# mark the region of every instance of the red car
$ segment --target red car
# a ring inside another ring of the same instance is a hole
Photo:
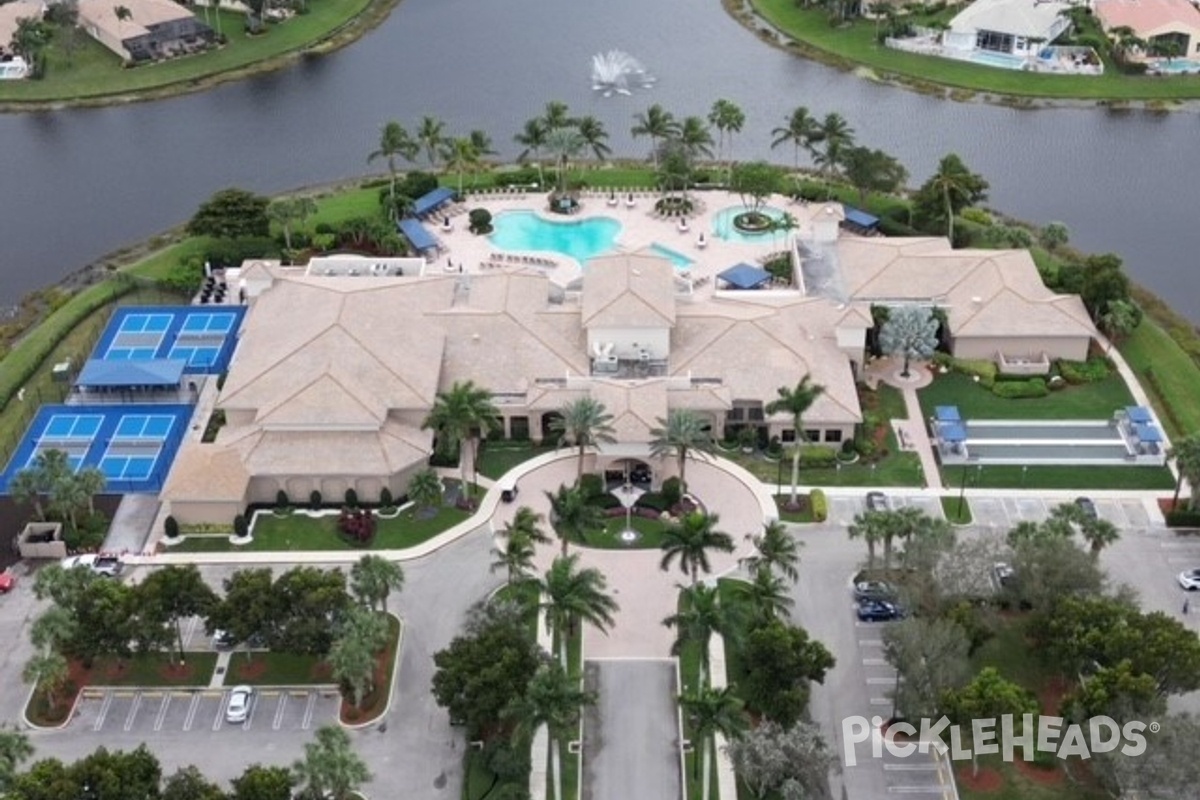
[[[16,578],[7,571],[0,573],[0,593],[8,593],[16,586]]]

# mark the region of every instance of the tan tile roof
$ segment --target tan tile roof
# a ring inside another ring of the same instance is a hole
[[[171,0],[126,0],[116,3],[111,0],[78,0],[78,11],[81,24],[92,25],[109,33],[118,40],[122,41],[149,33],[149,27],[194,16],[191,12]],[[130,17],[121,21],[116,17],[115,10],[119,5],[129,9]]]
[[[657,328],[673,325],[675,317],[675,287],[673,266],[663,258],[649,255],[620,254],[590,260],[583,284],[582,324],[585,328],[600,327],[604,328],[653,327]]]
[[[43,3],[37,0],[16,0],[0,5],[0,51],[11,52],[11,42],[21,19],[30,18],[38,18],[42,15]]]
[[[1029,253],[1023,250],[950,249],[945,240],[902,240],[879,238],[847,238],[840,241],[838,251],[839,264],[848,292],[853,300],[863,304],[894,301],[931,302],[946,310],[952,334],[956,336],[1024,337],[1043,335],[1095,336],[1096,331],[1078,297],[1055,294],[1045,286]]]
[[[240,501],[245,497],[250,477],[243,465],[241,454],[235,449],[221,444],[197,442],[189,439],[182,444],[178,451],[163,490],[163,495],[175,500]]]
[[[1193,37],[1193,48],[1200,31],[1200,12],[1189,0],[1096,0],[1093,7],[1105,30],[1128,26],[1141,38],[1148,38],[1172,31],[1186,33]]]
[[[249,473],[256,476],[323,475],[336,476],[380,476],[393,474],[427,457],[431,451],[433,433],[390,420],[377,430],[279,431],[246,429],[230,445],[237,449]]]

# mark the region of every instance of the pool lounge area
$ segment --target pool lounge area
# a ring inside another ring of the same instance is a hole
[[[1095,465],[1162,466],[1166,460],[1161,429],[1151,411],[1143,406],[1119,409],[1109,420],[967,420],[961,416],[956,406],[938,406],[929,422],[931,437],[942,465],[999,464],[1022,465]]]

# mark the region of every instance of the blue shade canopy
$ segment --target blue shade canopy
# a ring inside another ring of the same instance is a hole
[[[965,429],[960,423],[949,422],[938,425],[938,429],[939,435],[942,440],[953,443],[958,443],[966,440],[966,433]]]
[[[417,219],[408,218],[398,221],[399,230],[418,252],[437,248],[437,239],[425,229]]]
[[[718,278],[738,289],[754,289],[770,281],[772,277],[771,273],[759,267],[745,263],[740,263],[718,274]]]
[[[76,383],[80,386],[91,388],[117,388],[159,386],[175,386],[180,383],[187,361],[183,359],[159,359],[140,361],[113,361],[93,359],[86,363]]]
[[[937,406],[935,409],[936,420],[940,422],[957,422],[961,420],[960,412],[956,406]]]
[[[1152,414],[1148,408],[1140,406],[1132,406],[1126,408],[1126,413],[1129,420],[1134,423],[1148,423],[1153,421]]]
[[[868,229],[874,228],[881,222],[878,218],[851,206],[844,206],[844,211],[845,221],[855,226]]]
[[[1162,437],[1161,433],[1157,427],[1151,424],[1140,423],[1134,425],[1134,433],[1140,442],[1152,443],[1162,441]]]
[[[421,216],[430,212],[452,199],[454,195],[454,190],[446,187],[440,187],[435,189],[415,200],[414,205],[414,214]]]

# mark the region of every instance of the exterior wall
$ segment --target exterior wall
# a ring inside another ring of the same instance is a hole
[[[187,501],[173,500],[171,504],[171,514],[181,524],[222,524],[229,525],[231,531],[234,517],[243,512],[245,504],[237,501],[218,502],[200,501]]]
[[[996,337],[978,338],[956,337],[952,340],[952,352],[955,357],[975,359],[995,359],[997,353],[1002,352],[1007,356],[1018,356],[1027,355],[1037,357],[1043,352],[1051,359],[1063,359],[1081,361],[1086,359],[1090,343],[1090,337]]]
[[[670,347],[670,329],[664,328],[588,328],[588,343],[589,355],[593,352],[594,345],[611,343],[615,345],[612,353],[622,359],[637,360],[642,350],[648,351],[650,359],[665,359],[669,357]]]
[[[252,479],[245,504],[261,503],[273,504],[279,490],[283,489],[292,503],[300,505],[307,504],[312,491],[316,490],[321,493],[323,503],[334,504],[342,502],[348,488],[353,488],[361,502],[377,503],[385,485],[395,498],[407,494],[407,485],[413,474],[427,465],[422,462],[396,474],[388,476],[304,476],[258,477]]]
[[[81,21],[84,25],[86,32],[97,41],[124,60],[128,61],[131,57],[128,51],[126,50],[122,40],[109,32],[85,21]]]

